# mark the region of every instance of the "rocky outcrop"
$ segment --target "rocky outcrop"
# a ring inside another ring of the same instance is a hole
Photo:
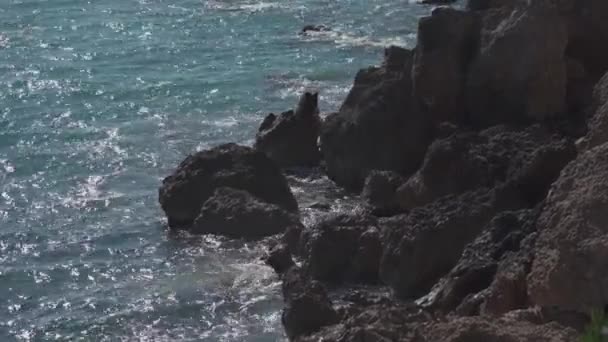
[[[490,11],[484,15],[479,52],[471,63],[466,88],[470,121],[477,126],[486,126],[502,123],[516,123],[545,120],[565,112],[567,81],[565,52],[568,39],[567,29],[557,10],[549,6],[530,6],[513,10],[498,10]]]
[[[581,149],[586,150],[602,144],[608,142],[608,74],[606,74],[597,83],[594,89],[591,109],[592,115],[588,123],[588,132],[586,136],[579,145]]]
[[[297,268],[291,268],[283,277],[283,294],[285,302],[285,306],[282,316],[282,321],[288,337],[293,340],[301,336],[309,335],[321,329],[322,327],[334,324],[339,320],[339,314],[335,311],[324,287],[319,282],[302,277],[302,273],[298,272]]]
[[[429,293],[421,301],[424,305],[443,312],[448,313],[453,311],[465,315],[474,315],[485,314],[500,315],[512,310],[524,308],[528,305],[526,290],[526,276],[529,271],[532,257],[532,245],[534,241],[538,210],[524,210],[520,211],[501,213],[494,218],[477,238],[465,248],[458,262],[447,275],[440,280]]]
[[[205,202],[189,231],[195,234],[207,234],[222,235],[237,238],[258,238],[283,233],[288,227],[300,225],[297,214],[291,213],[276,205],[263,202],[247,192],[242,190],[237,190],[230,188],[222,187],[215,190],[214,194]]]
[[[433,10],[431,16],[421,18],[418,27],[418,44],[415,51],[412,74],[414,96],[419,102],[422,110],[430,115],[434,121],[438,123],[443,121],[462,122],[466,112],[464,91],[466,71],[477,46],[480,32],[480,17],[475,13],[461,11],[447,7],[440,7]]]
[[[321,124],[321,120],[319,116],[318,101],[318,94],[305,93],[301,98],[295,111],[291,110],[283,113],[278,116],[270,114],[265,118],[261,125],[256,137],[255,148],[263,152],[271,159],[281,167],[310,166],[314,166],[318,164],[320,159],[320,151],[317,143]]]
[[[421,168],[402,186],[398,189],[397,194],[401,208],[407,210],[426,204],[446,195],[457,194],[483,187],[493,187],[502,183],[508,184],[519,190],[523,198],[533,205],[544,197],[550,185],[557,177],[561,169],[577,155],[574,145],[569,139],[556,136],[546,128],[536,125],[522,130],[512,127],[498,126],[479,132],[463,131],[435,141],[429,148]]]
[[[169,226],[176,228],[181,227],[189,227],[199,215],[203,205],[215,192],[219,187],[229,187],[241,190],[245,190],[260,200],[270,204],[274,204],[286,210],[293,212],[297,211],[298,205],[285,179],[280,170],[266,155],[251,148],[234,144],[226,144],[188,156],[171,175],[165,178],[159,190],[159,201],[168,219]]]
[[[359,71],[355,79],[354,85],[338,112],[328,116],[322,126],[320,139],[322,152],[328,175],[337,183],[347,188],[360,190],[370,170],[387,170],[405,174],[414,172],[420,164],[431,138],[430,119],[421,112],[412,97],[411,70],[413,52],[395,47],[387,49],[384,65],[378,68],[373,67]]]
[[[414,299],[426,294],[437,281],[454,267],[466,245],[474,239],[498,212],[523,206],[518,197],[506,189],[481,189],[474,192],[469,192],[459,196],[448,196],[423,207],[412,210],[409,214],[386,219],[380,223],[384,232],[383,240],[384,250],[380,267],[380,276],[383,282],[391,287],[400,298]]]
[[[528,290],[532,303],[544,306],[553,306],[581,312],[588,312],[593,309],[602,309],[608,302],[608,236],[608,160],[608,144],[603,144],[583,153],[566,167],[552,187],[538,222],[539,237],[536,243],[534,261],[531,272],[528,277]]]
[[[353,215],[331,215],[308,229],[304,230],[300,239],[303,263],[303,270],[314,279],[335,283],[346,281],[362,283],[378,283],[378,270],[382,252],[379,233],[376,220],[372,217]]]
[[[366,179],[361,196],[371,208],[374,214],[378,216],[389,216],[396,214],[400,211],[397,195],[397,189],[404,183],[404,179],[397,173],[389,171],[379,171],[375,170],[370,173]]]

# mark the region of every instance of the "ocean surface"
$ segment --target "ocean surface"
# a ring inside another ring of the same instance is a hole
[[[228,141],[250,144],[260,121],[268,113],[290,109],[304,89],[320,90],[322,112],[336,110],[348,91],[358,68],[380,63],[385,45],[413,46],[418,17],[429,12],[431,8],[400,0],[225,0],[0,0],[0,341],[284,341],[280,318],[280,284],[271,270],[258,260],[262,252],[260,244],[206,237],[196,237],[170,234],[156,198],[161,180],[189,153]],[[305,205],[325,198],[332,185],[323,177],[292,178],[293,189],[302,204],[305,219],[314,220],[315,213]],[[306,36],[297,35],[305,24],[327,24],[333,31]],[[352,210],[338,192],[330,201],[333,210]]]

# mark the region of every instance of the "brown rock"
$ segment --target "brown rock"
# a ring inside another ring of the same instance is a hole
[[[535,257],[531,272],[528,277],[528,292],[533,303],[543,306],[555,306],[565,309],[589,313],[593,309],[602,309],[608,302],[608,236],[608,160],[608,144],[602,144],[580,155],[563,170],[558,180],[553,184],[538,222],[539,236],[535,250]]]
[[[419,102],[422,110],[430,115],[435,122],[449,121],[454,122],[460,122],[464,119],[465,107],[464,86],[467,68],[477,47],[480,30],[479,18],[475,13],[462,11],[447,7],[434,8],[431,16],[421,18],[418,27],[418,43],[415,51],[412,74],[414,95]]]

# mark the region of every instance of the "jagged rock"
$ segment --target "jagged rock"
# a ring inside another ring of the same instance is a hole
[[[384,251],[381,262],[380,275],[383,282],[390,286],[397,295],[404,298],[418,298],[428,292],[435,283],[455,266],[466,245],[474,239],[498,212],[524,206],[519,198],[508,189],[481,189],[474,192],[468,192],[459,196],[446,196],[426,206],[414,209],[409,214],[382,220],[380,224],[384,232],[383,241]]]
[[[270,248],[267,254],[263,259],[265,263],[274,269],[277,274],[282,274],[289,270],[291,267],[295,266],[295,263],[288,245],[282,243],[278,243]]]
[[[385,64],[380,68],[372,67],[359,71],[355,79],[354,85],[338,113],[329,115],[321,127],[321,148],[328,175],[338,184],[354,190],[361,190],[365,179],[371,170],[388,170],[406,174],[415,171],[419,166],[431,138],[430,119],[421,113],[411,95],[412,90],[411,77],[412,51],[393,47],[386,50]]]
[[[468,10],[476,11],[493,9],[497,8],[506,7],[512,8],[516,6],[525,4],[525,0],[468,0],[466,6]]]
[[[195,234],[213,234],[239,238],[258,238],[283,233],[288,227],[301,225],[297,216],[276,205],[264,202],[245,191],[222,187],[215,190],[214,194],[204,203],[198,216],[189,230]]]
[[[596,85],[593,92],[593,97],[591,111],[594,113],[588,122],[588,132],[580,144],[580,150],[587,150],[604,143],[608,141],[608,73],[600,79]]]
[[[458,0],[418,0],[418,3],[424,4],[441,5],[445,5],[453,3],[457,1]]]
[[[552,187],[538,222],[539,235],[535,248],[535,255],[532,270],[528,277],[528,292],[532,302],[542,306],[556,306],[563,309],[589,313],[593,309],[602,309],[608,302],[608,210],[608,144],[602,144],[580,155],[566,167]]]
[[[531,262],[531,253],[538,210],[523,210],[514,212],[505,212],[496,216],[476,239],[465,248],[457,264],[445,277],[440,280],[430,292],[421,302],[443,312],[449,312],[453,310],[462,314],[465,310],[470,314],[479,314],[481,313],[499,315],[509,311],[523,307],[527,304],[525,278]],[[523,273],[523,289],[518,287],[516,281],[520,280]],[[474,295],[477,301],[471,301]],[[468,305],[467,311],[463,305]],[[525,272],[519,274],[520,269]]]
[[[399,212],[399,204],[397,198],[397,189],[404,183],[404,179],[397,173],[389,171],[379,171],[375,170],[370,173],[366,179],[362,193],[362,197],[372,209],[375,214],[381,216],[389,216],[398,212]]]
[[[187,157],[172,174],[164,179],[159,191],[159,201],[168,218],[170,227],[186,227],[192,224],[199,214],[204,202],[208,200],[218,187],[230,187],[247,191],[261,200],[271,204],[275,204],[289,211],[295,212],[299,209],[297,203],[288,185],[285,177],[281,174],[280,170],[266,155],[251,148],[234,144],[226,144],[214,148],[196,153]]]
[[[376,227],[376,220],[372,217],[356,215],[333,215],[319,222],[312,227],[303,231],[301,242],[302,258],[304,263],[303,268],[312,278],[328,282],[340,282],[346,280],[364,283],[375,283],[378,279],[378,270],[381,254],[380,237]]]
[[[478,15],[472,12],[466,12],[447,7],[438,7],[433,10],[431,16],[420,18],[418,26],[418,43],[415,51],[412,74],[414,96],[419,101],[422,110],[430,115],[435,122],[441,122],[445,121],[458,122],[463,121],[465,112],[465,103],[464,88],[467,68],[477,47],[480,31],[480,23]]]
[[[567,27],[555,8],[540,5],[512,10],[496,10],[484,15],[479,53],[474,59],[469,69],[467,87],[468,107],[471,123],[477,126],[489,126],[494,124],[539,121],[561,114],[565,111],[566,87],[567,82],[565,52],[568,40]]]
[[[499,319],[490,319],[482,317],[468,317],[466,318],[458,318],[445,322],[435,322],[422,325],[419,329],[419,335],[421,338],[411,340],[418,342],[444,341],[445,342],[459,342],[463,341],[472,342],[499,341],[510,342],[571,342],[577,340],[579,336],[575,330],[566,328],[554,323],[539,325],[513,320],[507,317]]]
[[[533,205],[544,197],[552,181],[556,179],[561,169],[577,155],[574,144],[567,139],[556,136],[543,127],[534,126],[521,130],[504,126],[497,126],[478,133],[470,132],[455,133],[445,138],[437,140],[430,146],[421,168],[403,185],[396,191],[401,209],[408,210],[423,205],[448,194],[457,194],[482,187],[491,187],[503,182],[510,184],[520,191],[523,197]]]
[[[311,334],[321,329],[322,327],[334,324],[339,320],[339,315],[334,309],[325,289],[319,282],[302,277],[302,272],[296,267],[292,267],[283,277],[283,293],[285,301],[285,306],[282,316],[282,322],[288,337],[293,340],[298,337]]]
[[[263,152],[281,167],[310,166],[314,166],[318,164],[320,159],[320,152],[317,144],[321,122],[319,115],[318,102],[318,94],[305,93],[301,98],[295,111],[287,111],[278,116],[270,114],[265,118],[261,125],[256,137],[255,148]]]

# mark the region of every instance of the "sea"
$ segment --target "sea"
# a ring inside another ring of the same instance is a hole
[[[282,301],[278,277],[261,260],[264,243],[170,233],[158,201],[158,186],[187,154],[226,142],[251,144],[263,116],[291,109],[303,91],[318,91],[323,114],[337,110],[349,90],[358,69],[381,63],[385,46],[414,47],[418,18],[431,12],[431,7],[403,0],[0,0],[0,341],[286,341],[281,322]],[[351,210],[349,199],[321,175],[289,178],[307,223],[314,219],[313,203],[327,201],[333,210]],[[330,31],[300,35],[304,25],[326,25]]]

